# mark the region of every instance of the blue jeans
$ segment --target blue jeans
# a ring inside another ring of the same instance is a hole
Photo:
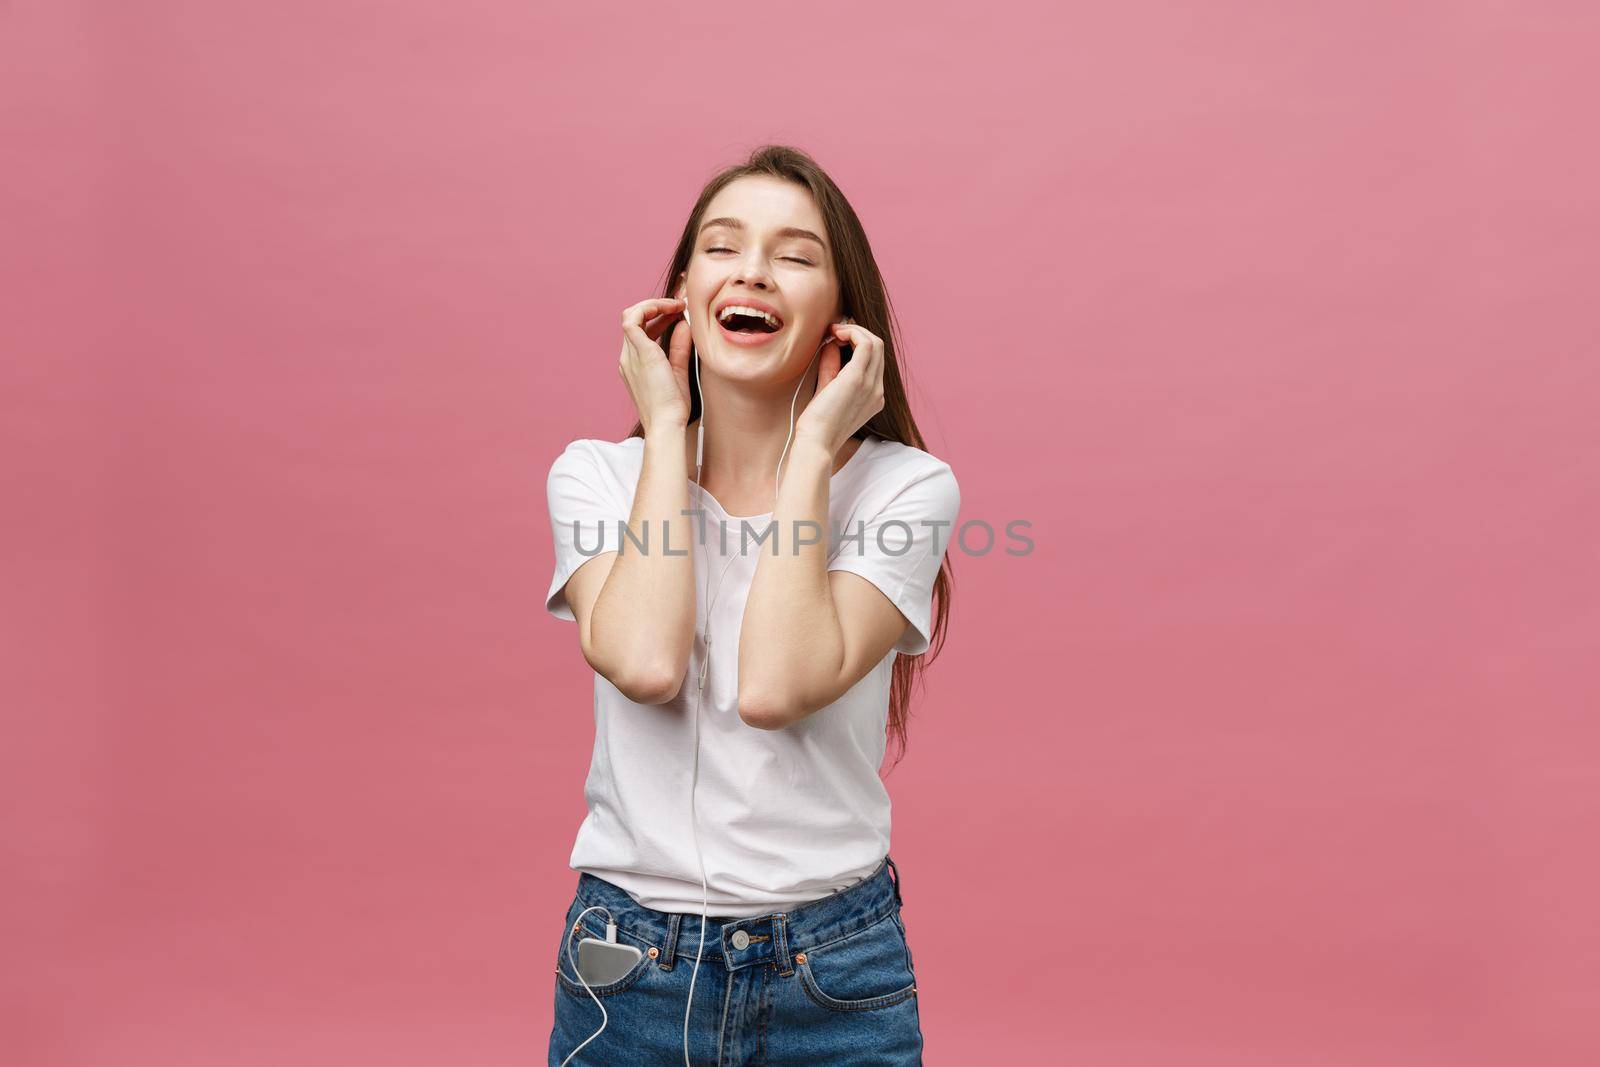
[[[579,914],[592,905],[604,905],[617,925],[617,941],[641,947],[645,954],[629,972],[614,982],[589,987],[606,1010],[604,1030],[572,1058],[568,1067],[683,1067],[685,1015],[694,973],[693,1001],[688,1018],[688,1050],[691,1067],[921,1067],[923,1047],[912,958],[900,912],[902,897],[898,869],[887,856],[872,875],[847,889],[785,911],[747,918],[708,916],[698,972],[694,966],[701,935],[699,913],[662,912],[640,906],[621,888],[583,871],[565,919],[563,942],[557,947],[554,1019],[547,1064],[556,1067],[602,1025],[602,1011],[573,971],[565,946],[570,942],[574,960],[581,937],[605,938],[605,913]]]

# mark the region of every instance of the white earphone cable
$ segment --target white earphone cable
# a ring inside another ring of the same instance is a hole
[[[697,817],[694,800],[698,779],[700,710],[709,661],[711,638],[712,609],[723,578],[736,557],[732,553],[718,577],[716,588],[707,599],[704,628],[702,634],[702,665],[696,690],[694,713],[694,756],[690,798],[691,836],[694,843],[702,881],[703,899],[699,941],[685,1010],[684,1045],[685,1067],[691,1067],[688,1048],[689,1023],[695,981],[703,953],[709,906],[709,896],[703,856],[698,840]],[[706,407],[698,355],[695,353],[695,383],[701,397],[701,414],[697,425],[696,470],[695,483],[702,495],[703,453]],[[804,382],[804,373],[791,401],[789,432],[775,472],[773,509],[774,513],[784,459],[793,436],[795,404]],[[808,363],[807,372],[827,343],[826,338]],[[688,324],[687,299],[683,317]]]
[[[581,1043],[562,1061],[561,1067],[565,1067],[578,1052],[602,1033],[608,1022],[608,1014],[603,1004],[583,976],[571,954],[571,937],[579,930],[575,929],[567,932],[565,942],[565,953],[578,980],[600,1008],[602,1015],[602,1023],[600,1028]],[[608,923],[607,930],[608,940],[614,940],[615,926],[608,909],[603,906],[591,906],[584,909],[575,920],[575,927],[581,927],[582,918],[590,911],[598,910],[606,912]]]
[[[703,856],[698,837],[695,795],[698,779],[700,710],[709,662],[712,610],[723,579],[736,556],[731,555],[719,574],[716,585],[705,599],[705,624],[702,631],[702,664],[697,685],[693,713],[694,754],[689,802],[691,832],[701,876],[703,899],[699,941],[685,1009],[683,1046],[685,1067],[691,1067],[688,1039],[695,981],[703,955],[709,907],[709,893]],[[695,485],[702,498],[700,502],[703,507],[706,494],[702,484],[706,410],[700,372],[700,360],[695,353],[695,383],[701,397],[701,413],[697,428]],[[773,509],[775,513],[782,468],[795,431],[795,406],[805,378],[804,373],[791,400],[788,434],[775,471]],[[578,979],[603,1012],[601,1028],[575,1048],[562,1062],[563,1067],[583,1048],[602,1033],[608,1020],[605,1007],[573,963]],[[807,374],[828,342],[826,337],[807,366]],[[597,906],[584,909],[578,917],[578,923],[589,910],[604,910],[610,920],[609,910]],[[684,326],[690,326],[686,299],[683,312]],[[566,948],[567,961],[572,962],[569,930]],[[613,939],[614,923],[608,923],[608,940]],[[705,569],[709,571],[709,557]]]

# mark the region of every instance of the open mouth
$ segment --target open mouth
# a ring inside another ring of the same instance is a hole
[[[739,305],[729,305],[721,310],[717,317],[719,324],[728,332],[737,335],[752,338],[777,332],[782,328],[783,322],[774,315],[756,308]]]

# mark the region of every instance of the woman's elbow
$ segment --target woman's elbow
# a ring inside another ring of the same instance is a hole
[[[738,702],[738,712],[741,720],[750,727],[765,730],[781,730],[804,717],[804,711],[791,700],[762,698],[741,690]]]
[[[585,641],[583,648],[584,657],[594,671],[608,681],[625,697],[634,703],[645,704],[661,704],[673,700],[680,691],[687,665],[661,665],[632,668],[613,665],[614,657],[604,655]]]
[[[665,671],[626,677],[613,683],[624,696],[634,703],[646,705],[666,704],[676,698],[681,688],[683,677],[681,673],[674,675]]]
[[[668,667],[633,669],[607,669],[591,661],[591,665],[625,697],[633,703],[651,705],[664,704],[674,699],[681,688],[686,668],[673,669]]]

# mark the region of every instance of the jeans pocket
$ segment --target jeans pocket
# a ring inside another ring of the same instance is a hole
[[[797,952],[795,957],[801,983],[808,997],[820,1006],[833,1011],[867,1011],[886,1008],[899,1004],[916,995],[915,977],[910,968],[906,941],[897,918],[892,915],[841,939],[816,948]]]
[[[655,961],[649,954],[649,946],[628,935],[619,927],[617,941],[638,948],[641,954],[639,959],[626,974],[612,982],[586,987],[578,978],[576,967],[580,941],[591,936],[604,941],[605,929],[603,913],[591,912],[580,920],[576,918],[586,906],[576,900],[569,909],[564,928],[564,939],[558,950],[556,972],[559,987],[574,996],[590,1001],[591,992],[596,997],[614,996],[630,988],[648,973]]]

